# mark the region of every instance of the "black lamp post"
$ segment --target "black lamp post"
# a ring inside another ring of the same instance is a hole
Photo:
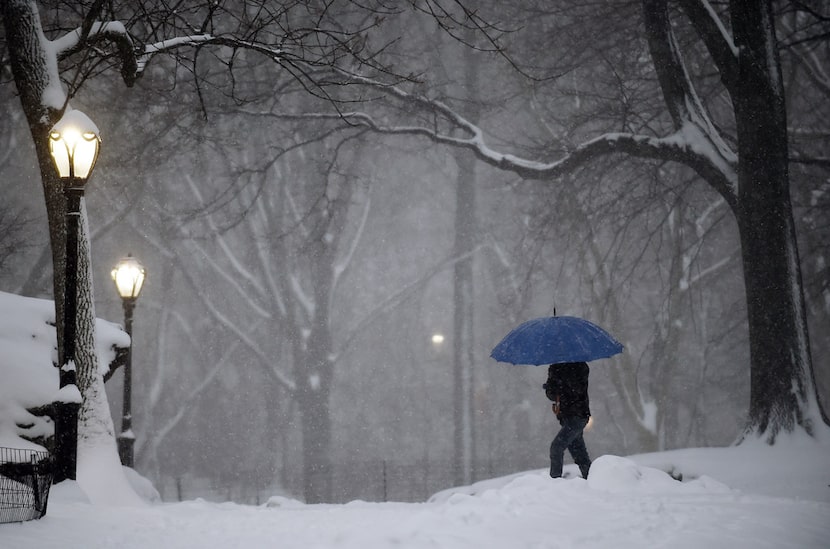
[[[134,447],[135,437],[132,430],[131,399],[131,358],[133,345],[132,340],[132,319],[135,303],[142,288],[145,277],[145,269],[135,258],[129,255],[117,263],[111,274],[119,294],[122,299],[125,317],[125,329],[131,340],[127,353],[124,368],[124,387],[121,432],[118,437],[118,450],[122,465],[130,467],[134,467]]]
[[[54,482],[76,478],[77,450],[77,420],[81,397],[76,384],[75,352],[76,348],[78,237],[81,199],[84,193],[84,187],[95,165],[100,145],[97,127],[88,117],[78,110],[67,111],[50,132],[49,141],[50,150],[66,199],[66,248],[65,253],[63,329],[63,354],[59,376],[61,400],[56,407],[55,420],[55,451],[56,459]]]

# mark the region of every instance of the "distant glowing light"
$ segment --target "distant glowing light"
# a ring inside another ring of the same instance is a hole
[[[144,268],[135,258],[128,254],[127,257],[119,261],[115,268],[111,271],[111,275],[116,285],[119,295],[124,299],[130,299],[135,300],[138,296],[142,288],[146,273]]]
[[[445,338],[442,334],[438,333],[432,335],[431,339],[432,343],[438,345],[444,342]]]

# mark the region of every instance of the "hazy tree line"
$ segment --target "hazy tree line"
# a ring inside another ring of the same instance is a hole
[[[164,3],[72,4],[37,2],[49,38],[83,23],[83,16],[128,21],[128,29],[143,45],[178,34],[231,36],[151,60],[129,91],[104,67],[120,58],[104,46],[70,51],[63,75],[74,105],[91,115],[104,132],[104,152],[87,198],[97,314],[118,322],[121,310],[107,279],[114,260],[130,251],[146,264],[151,275],[136,312],[134,362],[138,470],[160,483],[185,475],[238,480],[241,471],[255,483],[284,487],[312,502],[350,497],[331,484],[357,463],[413,463],[428,468],[454,468],[453,483],[544,464],[552,420],[540,391],[541,370],[493,364],[488,351],[517,320],[552,313],[583,315],[609,327],[626,345],[626,354],[591,369],[595,430],[589,443],[593,452],[619,453],[732,442],[749,422],[771,434],[805,420],[801,404],[771,428],[753,387],[741,241],[728,185],[707,187],[698,168],[682,167],[669,156],[644,163],[599,154],[555,185],[517,164],[494,169],[472,160],[462,123],[449,133],[456,112],[483,130],[488,143],[517,157],[550,160],[579,153],[581,143],[604,132],[664,136],[672,122],[665,105],[666,67],[657,67],[644,30],[667,4],[618,1],[601,4],[530,2],[443,13],[439,3],[322,6],[295,2],[263,19],[266,4],[199,5],[171,17]],[[789,171],[815,365],[823,395],[827,395],[827,158],[827,16],[818,5],[776,1],[774,9],[786,102]],[[7,199],[0,217],[0,262],[4,290],[52,296],[51,257],[26,124],[15,101],[8,43],[3,41],[4,138],[14,152],[0,158]],[[738,146],[736,120],[714,65],[693,25],[700,2],[668,3],[678,49],[725,150]],[[294,46],[280,70],[249,43],[268,44],[273,35]],[[781,380],[810,387],[811,368],[797,359],[794,371],[781,367]],[[307,32],[315,18],[331,26],[316,43]],[[117,374],[107,386],[112,410],[119,410]],[[726,19],[739,3],[713,8]],[[443,345],[429,342],[438,331],[447,337]],[[10,4],[3,11],[8,38]]]

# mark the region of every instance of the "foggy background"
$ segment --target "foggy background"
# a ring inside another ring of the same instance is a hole
[[[450,485],[548,465],[549,442],[558,427],[542,390],[547,368],[502,365],[489,358],[490,349],[518,322],[555,313],[584,317],[603,326],[626,346],[623,355],[590,364],[593,425],[585,437],[591,456],[732,443],[742,430],[749,403],[749,364],[745,305],[737,231],[727,204],[689,171],[674,165],[606,159],[561,181],[526,181],[474,162],[469,155],[413,137],[388,137],[355,130],[334,131],[324,122],[272,116],[293,109],[314,111],[316,100],[257,58],[241,54],[235,63],[247,76],[231,83],[220,52],[199,64],[199,95],[192,74],[170,61],[155,62],[134,89],[125,89],[112,74],[90,82],[72,104],[93,117],[103,137],[101,157],[86,192],[94,265],[97,316],[123,324],[123,311],[108,272],[129,252],[147,268],[147,279],[135,310],[133,330],[133,424],[137,472],[151,479],[166,500],[201,497],[256,503],[276,493],[303,496],[303,419],[311,410],[330,420],[330,447],[321,474],[329,476],[331,501],[398,499],[416,501]],[[477,119],[499,150],[536,159],[551,141],[574,144],[602,128],[614,128],[625,112],[605,107],[623,73],[627,102],[642,113],[660,97],[653,74],[641,74],[629,50],[644,49],[635,18],[620,17],[616,24],[632,27],[562,79],[530,80],[497,56],[468,51],[420,15],[410,14],[385,26],[399,73],[421,74],[430,95],[443,98]],[[0,161],[2,240],[0,290],[51,299],[51,264],[42,194],[30,135],[7,74],[0,86]],[[805,279],[815,372],[825,407],[830,389],[826,261],[830,187],[826,167],[792,166],[790,175]],[[505,20],[528,29],[509,40],[515,54],[528,62],[565,50],[564,44],[544,41],[546,20],[504,12]],[[800,78],[784,59],[794,132],[828,120],[827,99],[799,87]],[[121,371],[106,386],[117,433],[121,422]],[[470,451],[461,457],[454,437],[460,432]],[[323,383],[325,389],[311,397],[301,387]],[[458,378],[464,381],[462,401],[454,393]],[[320,356],[329,369],[308,368]],[[826,147],[826,136],[803,147]]]

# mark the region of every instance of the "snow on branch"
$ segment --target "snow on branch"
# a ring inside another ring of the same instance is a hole
[[[254,42],[239,39],[232,36],[219,36],[207,33],[179,36],[140,46],[135,43],[123,23],[116,21],[101,22],[97,21],[76,29],[53,41],[52,44],[58,59],[63,59],[82,50],[86,47],[104,41],[109,41],[115,45],[122,63],[121,74],[127,86],[131,86],[143,73],[147,65],[155,55],[169,52],[184,47],[197,47],[205,45],[218,45],[255,51],[277,61],[283,53],[281,49]]]
[[[208,226],[210,235],[216,235],[215,243],[233,272],[229,272],[216,261],[211,253],[207,253],[196,239],[191,242],[193,246],[199,249],[205,262],[230,285],[247,304],[254,311],[263,319],[270,320],[271,316],[270,312],[261,306],[258,299],[254,296],[249,295],[248,291],[241,285],[240,280],[245,281],[259,297],[266,293],[258,278],[251,273],[239,259],[223,237],[212,216],[205,216]],[[193,195],[204,208],[205,201],[199,188],[188,173],[185,179]]]
[[[315,310],[315,303],[313,298],[309,293],[305,291],[298,277],[294,274],[289,274],[290,288],[297,302],[305,313],[307,318],[311,320],[314,316]]]
[[[730,88],[739,76],[737,63],[738,57],[738,49],[720,17],[708,0],[681,0],[682,7],[703,41],[717,66],[725,85]]]
[[[194,35],[176,37],[150,44],[146,44],[137,58],[137,73],[141,75],[147,64],[155,55],[183,47],[196,47],[204,45],[222,45],[237,48],[251,50],[261,53],[273,59],[279,58],[283,53],[281,49],[267,46],[263,44],[238,39],[231,36],[218,36],[210,34],[198,34]]]
[[[737,156],[725,141],[712,121],[696,90],[685,64],[670,20],[667,0],[644,0],[644,20],[649,47],[665,102],[676,128],[675,136],[687,138],[682,140],[694,146],[703,157],[685,163],[693,168],[716,189],[734,209],[737,204]],[[737,61],[727,43],[725,30],[718,23],[716,14],[706,0],[684,0],[683,4],[688,16],[701,34],[719,66],[724,82],[736,76]]]
[[[202,303],[213,322],[225,328],[228,333],[236,337],[236,341],[256,356],[269,374],[273,377],[276,382],[292,393],[297,388],[293,380],[275,366],[273,358],[268,356],[250,335],[251,332],[242,329],[224,313],[220,305],[214,302],[211,296],[202,290],[201,286],[188,269],[183,268],[181,255],[175,251],[171,249],[170,242],[162,242],[144,234],[145,239],[165,257],[175,263],[179,272],[188,284],[194,291],[197,299]],[[266,320],[260,319],[260,323]]]
[[[94,22],[90,28],[86,35],[84,35],[84,29],[80,27],[75,29],[52,41],[53,46],[56,54],[59,59],[65,58],[81,50],[87,41],[92,42],[98,39],[106,38],[114,40],[127,40],[132,46],[132,40],[123,24],[116,21],[108,22]]]
[[[689,166],[713,185],[732,207],[736,206],[737,194],[737,157],[723,141],[706,114],[695,93],[684,67],[673,49],[676,72],[672,77],[681,79],[673,99],[679,104],[677,115],[678,126],[675,133],[664,138],[623,133],[608,133],[582,144],[562,158],[552,162],[534,161],[495,151],[486,144],[481,128],[443,102],[407,92],[399,86],[387,84],[370,78],[334,70],[348,83],[370,88],[406,106],[408,110],[416,109],[442,121],[448,127],[441,131],[436,123],[433,127],[383,124],[369,114],[362,112],[340,113],[336,115],[351,124],[366,126],[379,133],[416,135],[428,138],[433,142],[470,150],[483,162],[503,170],[513,172],[527,179],[551,179],[573,171],[600,157],[615,154],[626,154],[637,157],[679,162]],[[667,34],[668,50],[673,44],[673,37]],[[309,116],[326,117],[331,114],[317,114]]]
[[[359,243],[361,242],[368,220],[371,209],[371,197],[368,197],[365,202],[360,222],[355,232],[355,236],[350,243],[349,248],[342,259],[335,264],[333,268],[333,280],[332,287],[335,288],[338,286],[338,282],[351,264]]]
[[[480,160],[499,169],[512,172],[526,179],[546,180],[570,173],[603,156],[622,154],[643,158],[679,162],[691,167],[708,180],[717,182],[718,190],[731,206],[735,206],[735,192],[737,177],[734,160],[725,159],[697,125],[688,123],[673,134],[662,138],[624,133],[606,133],[584,143],[563,157],[553,162],[536,161],[498,152],[487,145],[481,129],[442,102],[412,95],[397,87],[385,85],[362,78],[363,83],[379,89],[403,101],[443,116],[451,124],[448,132],[423,126],[383,124],[366,112],[283,114],[273,113],[269,116],[290,119],[342,120],[352,127],[357,126],[367,127],[376,133],[419,136],[436,143],[469,150]],[[452,135],[453,130],[464,131],[468,136]]]
[[[482,130],[444,102],[408,92],[399,86],[350,72],[331,65],[325,66],[287,55],[282,49],[226,35],[219,36],[207,33],[176,37],[135,48],[123,25],[116,23],[93,23],[60,39],[59,46],[66,54],[99,37],[107,37],[123,44],[118,50],[132,53],[132,61],[125,60],[122,72],[128,85],[138,77],[155,55],[183,47],[199,47],[210,44],[256,51],[321,88],[325,83],[357,86],[378,92],[394,103],[432,117],[433,124],[399,125],[382,121],[367,112],[341,112],[294,115],[298,118],[340,119],[352,126],[366,127],[378,133],[422,136],[436,143],[467,149],[486,164],[532,179],[550,179],[575,170],[602,156],[620,153],[638,157],[681,162],[693,168],[716,188],[732,207],[736,205],[736,156],[717,131],[696,93],[681,56],[672,31],[665,0],[646,0],[646,27],[665,100],[675,124],[676,132],[664,138],[620,133],[609,133],[584,143],[560,159],[550,162],[530,160],[497,151],[486,145]],[[734,64],[734,44],[708,0],[683,0],[684,8],[714,55],[717,51],[720,68]],[[338,111],[337,99],[326,96]],[[88,28],[88,37],[82,32]]]
[[[82,50],[87,46],[108,41],[115,45],[121,62],[121,73],[124,81],[128,87],[133,85],[138,75],[135,51],[135,45],[130,35],[122,23],[117,21],[94,22],[69,32],[56,40],[52,41],[52,46],[58,59],[62,60]]]

